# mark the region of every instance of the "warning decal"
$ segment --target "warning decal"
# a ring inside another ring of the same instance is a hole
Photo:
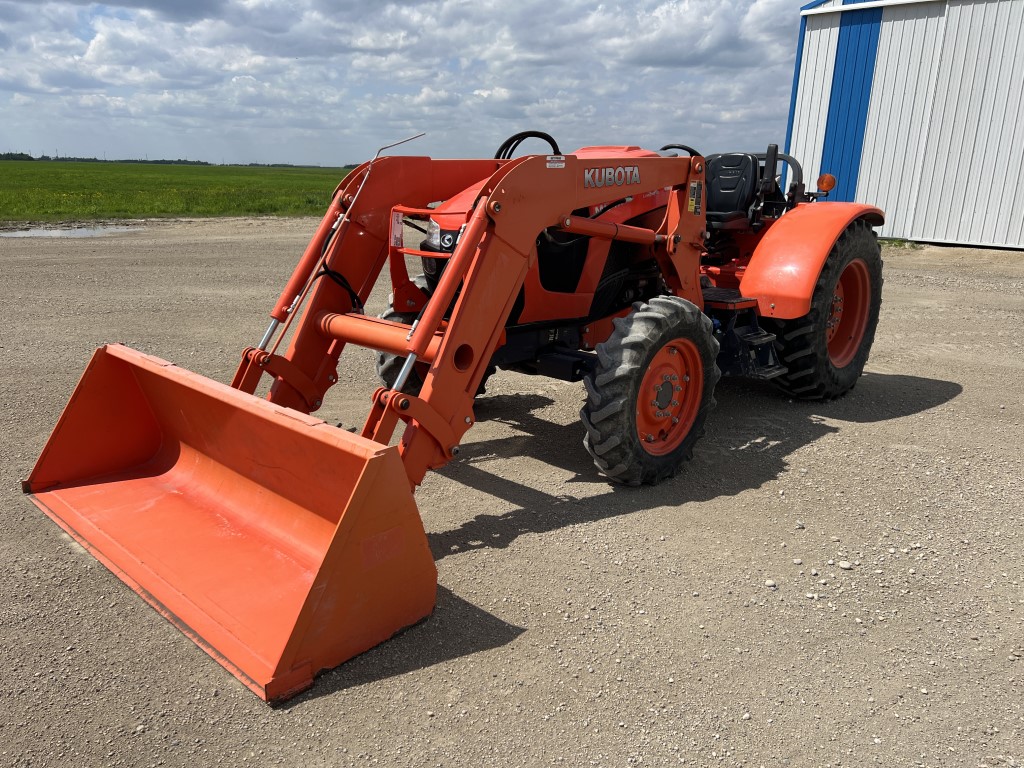
[[[697,181],[690,182],[688,205],[687,206],[689,212],[695,215],[700,215],[702,210],[701,206],[702,186],[701,182]]]

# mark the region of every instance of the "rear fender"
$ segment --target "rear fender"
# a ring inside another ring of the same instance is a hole
[[[740,283],[741,294],[745,297],[757,299],[760,316],[782,319],[794,319],[806,315],[810,310],[812,296],[819,276],[832,248],[846,228],[855,220],[863,219],[873,226],[884,224],[884,212],[876,207],[854,203],[818,202],[800,205],[783,216],[768,229],[754,251]]]

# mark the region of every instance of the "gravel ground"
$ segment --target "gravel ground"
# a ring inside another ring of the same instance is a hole
[[[695,459],[676,479],[655,488],[622,489],[602,481],[581,445],[581,386],[500,372],[492,379],[458,461],[429,476],[417,496],[439,571],[438,607],[433,617],[319,679],[314,688],[278,709],[262,703],[70,540],[19,491],[94,346],[118,340],[221,381],[231,378],[241,349],[259,339],[278,291],[316,224],[307,219],[152,222],[98,238],[0,239],[3,440],[0,444],[0,707],[0,766],[386,765],[1019,766],[1024,759],[1024,531],[1021,520],[1024,350],[1024,253],[951,248],[887,249],[882,315],[868,371],[850,396],[829,404],[791,402],[764,386],[726,380]],[[375,383],[369,352],[355,349],[323,416],[359,425]]]

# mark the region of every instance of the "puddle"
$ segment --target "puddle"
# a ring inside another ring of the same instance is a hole
[[[109,234],[132,231],[137,228],[125,226],[102,226],[96,227],[50,228],[31,228],[7,231],[0,231],[0,238],[80,238],[97,237]]]

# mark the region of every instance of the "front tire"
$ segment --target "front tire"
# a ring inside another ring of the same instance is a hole
[[[398,375],[405,363],[406,358],[389,352],[377,351],[375,357],[377,375],[385,387],[391,388],[397,379]],[[402,389],[405,394],[418,395],[423,385],[426,373],[429,368],[428,364],[417,364],[412,369]],[[387,310],[379,316],[381,319],[411,325],[418,316],[414,313],[400,313],[389,306]]]
[[[599,364],[584,380],[588,396],[580,415],[587,432],[583,442],[600,471],[615,482],[631,485],[654,484],[674,475],[683,461],[690,459],[695,442],[703,435],[706,418],[714,403],[713,390],[721,375],[716,363],[719,347],[709,318],[690,302],[675,296],[658,296],[645,303],[635,303],[631,315],[613,320],[615,329],[607,341],[596,346]]]
[[[813,400],[828,400],[841,396],[854,387],[866,364],[874,338],[880,310],[882,282],[882,261],[876,235],[866,221],[858,220],[850,224],[833,247],[819,277],[813,294],[809,314],[797,319],[780,321],[762,320],[763,324],[777,335],[775,344],[781,363],[787,367],[788,373],[771,380],[778,389],[795,398]]]

